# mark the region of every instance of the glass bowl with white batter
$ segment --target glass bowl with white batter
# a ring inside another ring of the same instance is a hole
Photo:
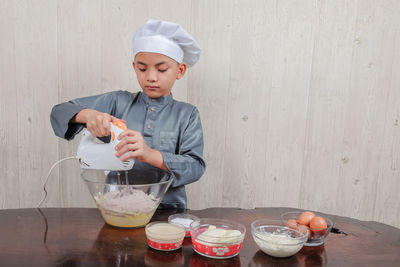
[[[172,175],[160,169],[152,167],[144,168],[135,168],[136,162],[134,168],[128,171],[83,170],[81,176],[85,181],[92,196],[106,223],[112,226],[122,228],[136,228],[145,226],[151,219],[162,199],[172,182]]]
[[[285,226],[280,220],[264,219],[260,219],[255,221],[251,223],[251,230],[252,236],[255,242],[262,251],[270,256],[282,258],[283,257],[288,257],[293,255],[300,251],[306,242],[308,237],[308,230],[306,227],[300,226],[298,228],[294,229]]]

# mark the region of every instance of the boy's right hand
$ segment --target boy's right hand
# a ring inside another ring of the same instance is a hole
[[[107,113],[100,112],[96,110],[90,109],[84,109],[77,113],[76,116],[70,121],[80,123],[85,123],[87,128],[94,136],[99,137],[107,136],[111,134],[110,123],[114,122],[119,119]]]

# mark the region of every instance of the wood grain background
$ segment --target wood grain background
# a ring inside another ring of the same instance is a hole
[[[279,1],[249,0],[133,1],[129,0],[111,1],[86,0],[80,1],[56,0],[0,0],[0,158],[0,208],[35,207],[43,196],[42,181],[53,163],[62,158],[75,155],[78,141],[68,142],[55,137],[49,123],[49,114],[53,105],[73,98],[115,90],[140,91],[132,67],[131,40],[134,32],[150,17],[178,22],[195,36],[203,50],[201,59],[173,89],[174,98],[195,104],[200,110],[204,130],[207,171],[201,180],[187,187],[190,209],[212,207],[238,207],[245,208],[279,206],[302,208],[366,220],[373,220],[400,227],[400,26],[400,0]],[[57,166],[51,174],[48,185],[49,194],[44,207],[93,207],[94,203],[79,175],[78,162],[66,161]]]

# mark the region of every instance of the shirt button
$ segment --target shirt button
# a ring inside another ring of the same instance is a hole
[[[149,125],[148,123],[147,128],[150,129],[151,127],[150,123]]]
[[[153,111],[155,111],[155,108],[153,107],[151,107],[151,111],[155,112]]]
[[[152,102],[156,102],[156,99],[152,99]]]

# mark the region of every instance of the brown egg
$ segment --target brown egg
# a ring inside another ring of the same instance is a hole
[[[286,225],[285,223],[286,227],[293,229],[296,229],[297,227],[297,221],[294,219],[289,219],[286,223]]]
[[[305,234],[305,231],[309,232],[308,233],[308,240],[310,240],[312,235],[311,231],[309,227],[310,226],[300,225],[298,223],[297,227],[296,231],[297,230],[302,233]]]
[[[309,211],[305,211],[307,212],[303,212],[299,217],[297,221],[299,224],[308,226],[312,218],[315,217],[315,214]]]
[[[303,227],[306,227],[308,231],[308,239],[306,240],[310,240],[311,238],[311,231],[309,226],[303,225]]]
[[[327,223],[325,219],[321,217],[317,216],[316,216],[312,218],[310,222],[310,228],[312,232],[317,234],[322,235],[326,233],[327,229]]]

